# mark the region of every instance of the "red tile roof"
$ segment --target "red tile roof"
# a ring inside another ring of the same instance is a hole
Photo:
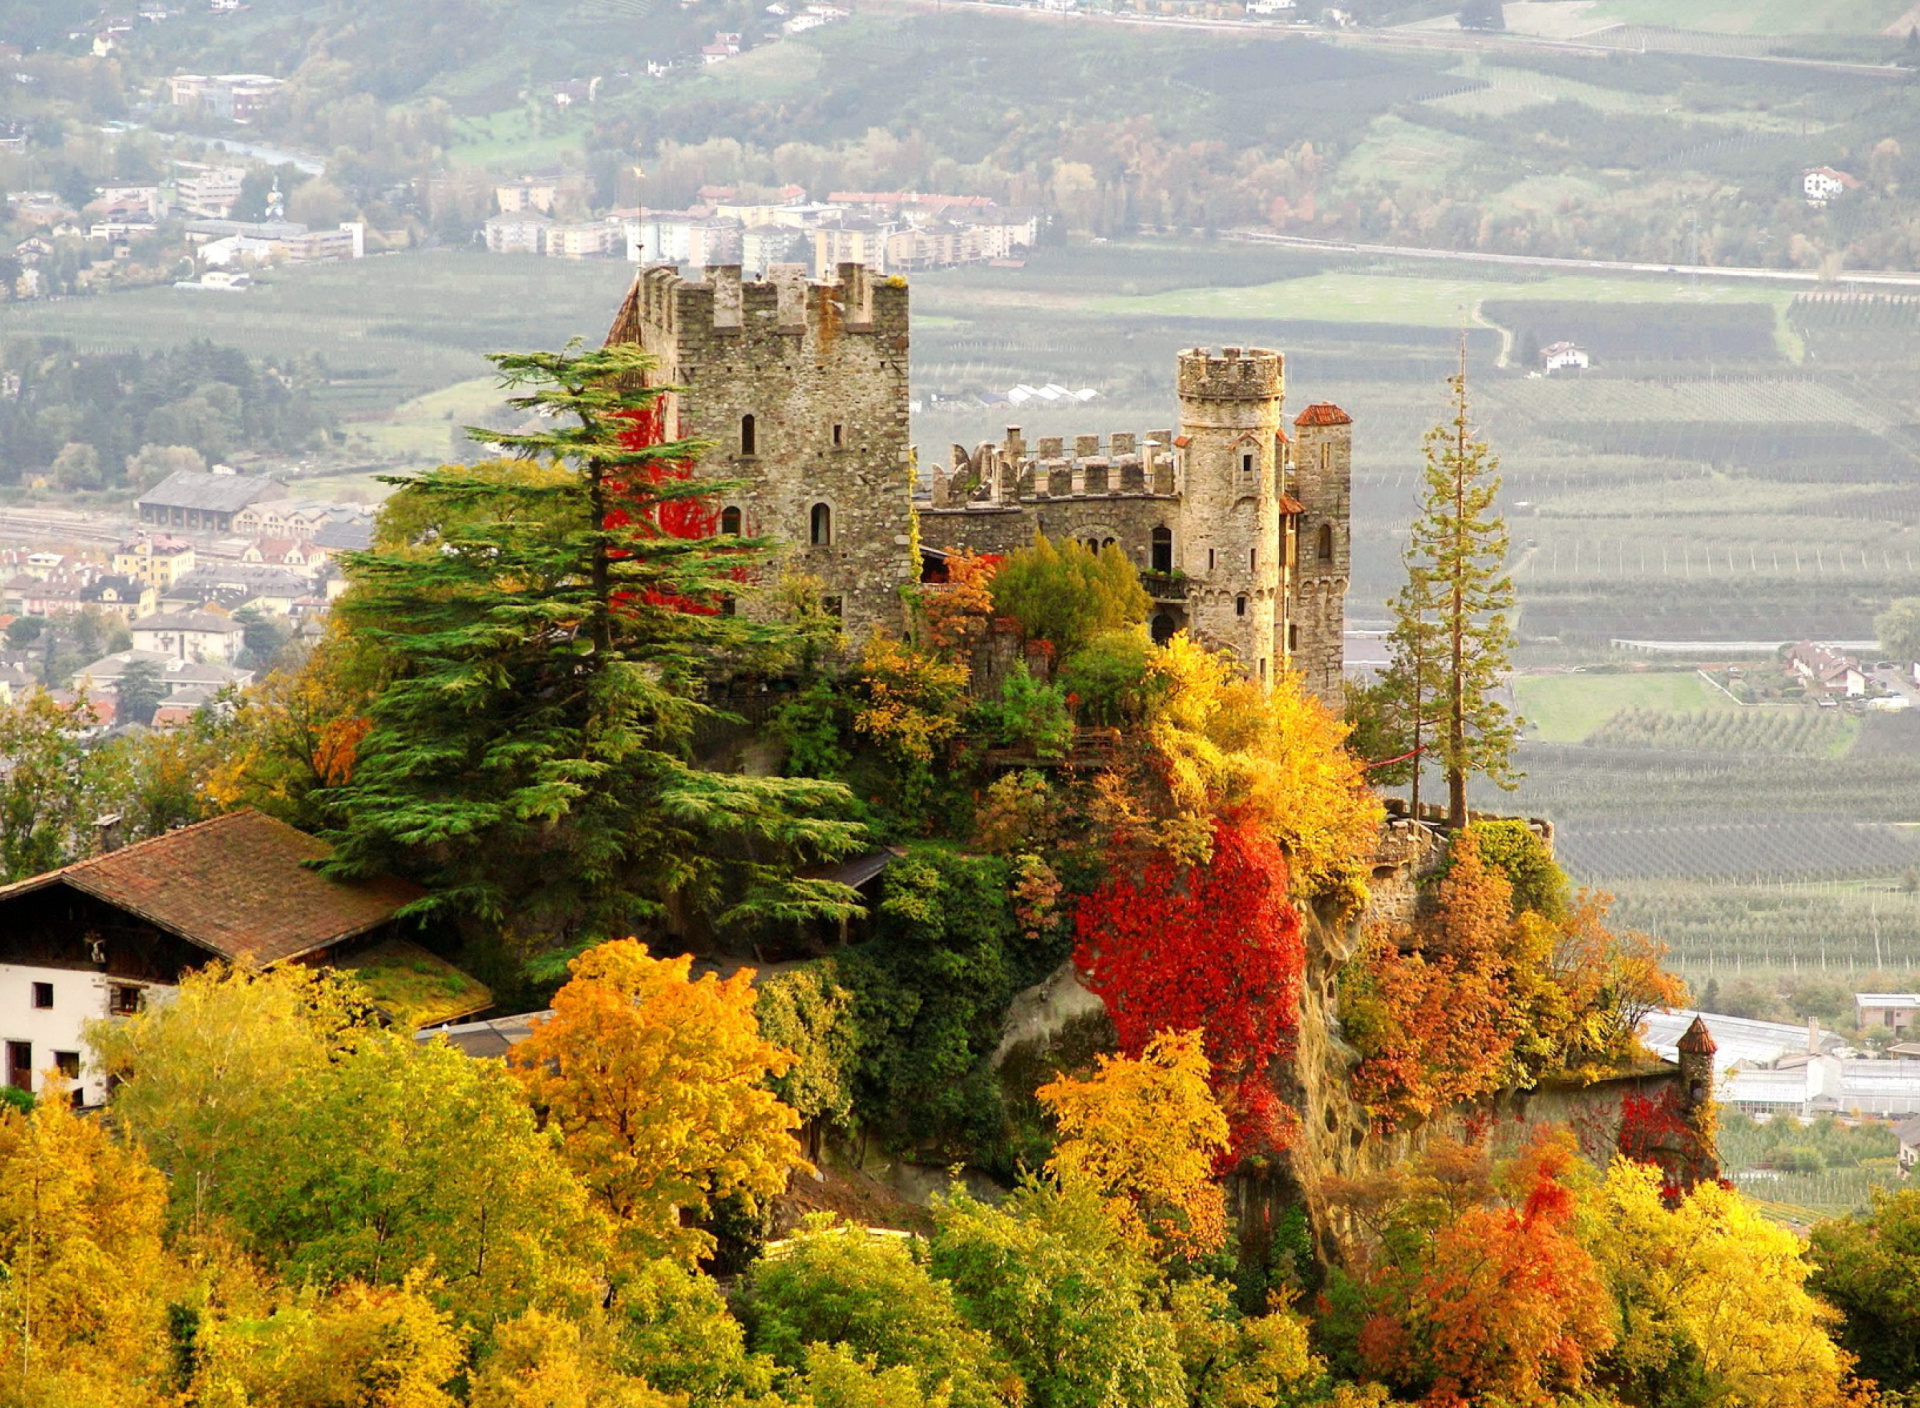
[[[376,928],[424,892],[411,883],[390,877],[348,884],[326,879],[304,863],[330,855],[329,844],[251,809],[231,813],[0,888],[0,904],[20,893],[60,882],[138,917],[236,963],[261,968],[330,946]]]
[[[1305,408],[1296,419],[1295,426],[1307,426],[1324,427],[1352,424],[1351,417],[1337,406],[1330,403],[1315,403]]]

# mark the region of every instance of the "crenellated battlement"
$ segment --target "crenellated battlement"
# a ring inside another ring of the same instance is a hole
[[[819,335],[897,333],[904,336],[907,329],[907,289],[903,281],[874,275],[862,264],[841,264],[832,283],[809,280],[804,265],[772,265],[765,279],[744,280],[740,265],[707,266],[700,280],[686,280],[674,266],[656,266],[643,271],[629,300],[629,311],[642,330],[659,338],[686,339],[709,335],[774,334],[803,337],[811,330]]]
[[[1173,497],[1177,492],[1175,437],[1171,430],[1043,437],[1028,443],[1019,427],[1009,427],[1003,442],[982,441],[970,451],[960,444],[951,445],[948,466],[933,471],[933,510],[964,510],[970,506],[990,508],[1061,499],[1131,497]]]
[[[1177,393],[1182,398],[1226,400],[1268,399],[1282,395],[1284,386],[1284,358],[1281,353],[1265,349],[1226,347],[1216,354],[1201,348],[1186,349],[1178,354]]]

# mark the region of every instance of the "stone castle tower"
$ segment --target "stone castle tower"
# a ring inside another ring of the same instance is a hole
[[[836,284],[810,283],[799,266],[777,266],[773,279],[744,283],[737,265],[709,269],[705,282],[687,282],[671,267],[647,269],[637,278],[608,335],[608,343],[636,343],[659,360],[655,383],[678,388],[665,398],[664,435],[711,442],[702,463],[713,477],[746,482],[719,502],[722,530],[777,539],[790,546],[791,566],[824,581],[848,625],[857,630],[898,619],[898,586],[914,577],[908,563],[911,527],[907,291],[903,281],[874,278],[860,265],[844,264]]]
[[[670,268],[647,269],[637,279],[609,333],[608,343],[636,343],[659,359],[657,383],[678,388],[667,397],[665,433],[712,442],[705,463],[714,477],[745,481],[720,499],[722,528],[784,541],[789,566],[819,578],[853,630],[900,621],[899,590],[952,549],[1005,553],[1028,544],[1036,530],[1098,549],[1115,545],[1134,561],[1154,602],[1152,630],[1162,640],[1180,629],[1235,652],[1249,675],[1264,682],[1297,667],[1312,691],[1339,707],[1350,543],[1351,418],[1332,404],[1310,405],[1295,421],[1297,444],[1284,431],[1284,357],[1266,349],[1188,350],[1177,358],[1179,430],[1042,438],[1030,446],[1016,426],[1002,442],[952,447],[949,466],[935,466],[930,491],[913,482],[908,409],[908,291],[904,279],[876,279],[862,265],[841,264],[832,283],[810,283],[799,266],[776,266],[764,282],[743,282],[738,266],[712,267],[695,283]],[[926,561],[909,561],[915,511]]]

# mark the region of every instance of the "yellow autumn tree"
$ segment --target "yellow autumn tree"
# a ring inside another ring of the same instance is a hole
[[[796,1058],[762,1038],[756,1021],[752,970],[690,980],[691,958],[653,959],[636,940],[600,944],[574,960],[549,1017],[511,1055],[512,1066],[581,1179],[623,1228],[623,1242],[632,1253],[694,1261],[714,1244],[706,1233],[683,1225],[683,1215],[702,1216],[716,1197],[739,1194],[750,1204],[783,1191],[790,1170],[807,1167],[794,1134],[800,1117],[765,1088],[767,1079],[785,1074]]]
[[[9,1109],[0,1115],[0,1404],[139,1404],[154,1402],[151,1387],[166,1361],[165,1262],[160,1233],[167,1200],[162,1178],[138,1153],[119,1144],[95,1121],[81,1119],[54,1082],[30,1115]]]
[[[1157,700],[1146,727],[1143,755],[1100,779],[1100,818],[1107,826],[1193,862],[1205,861],[1214,818],[1228,815],[1263,826],[1287,851],[1295,890],[1306,895],[1343,891],[1363,898],[1365,864],[1372,851],[1383,814],[1380,803],[1366,783],[1362,763],[1344,748],[1348,727],[1303,689],[1295,675],[1282,675],[1267,692],[1243,675],[1230,655],[1206,649],[1181,633],[1151,659],[1149,693]]]
[[[1082,1081],[1062,1077],[1035,1092],[1057,1122],[1061,1138],[1047,1168],[1063,1182],[1083,1181],[1100,1192],[1128,1237],[1163,1253],[1201,1254],[1223,1246],[1226,1234],[1224,1195],[1214,1176],[1214,1163],[1230,1145],[1228,1122],[1208,1083],[1211,1068],[1198,1031],[1168,1031],[1151,1038],[1138,1058],[1101,1056],[1096,1074]]]
[[[307,1288],[266,1318],[219,1321],[201,1332],[193,1378],[184,1401],[202,1408],[456,1408],[448,1386],[465,1362],[465,1338],[424,1293],[422,1280],[415,1275],[399,1286],[379,1287],[348,1281],[326,1296]]]
[[[678,1401],[652,1388],[644,1379],[612,1371],[576,1322],[538,1310],[530,1310],[498,1327],[492,1350],[473,1382],[468,1408],[673,1408]]]
[[[1805,1289],[1810,1268],[1798,1238],[1788,1229],[1766,1221],[1751,1203],[1717,1184],[1701,1184],[1670,1210],[1662,1200],[1659,1173],[1649,1166],[1621,1158],[1611,1166],[1597,1202],[1585,1214],[1584,1236],[1609,1285],[1621,1326],[1609,1365],[1614,1375],[1648,1394],[1633,1401],[1663,1401],[1662,1389],[1683,1387],[1724,1408],[1826,1408],[1844,1402],[1845,1359],[1827,1333],[1834,1313]]]

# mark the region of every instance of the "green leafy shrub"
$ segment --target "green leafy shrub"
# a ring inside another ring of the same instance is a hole
[[[1075,541],[1056,544],[1037,531],[1032,544],[1005,557],[990,583],[995,613],[1016,620],[1028,638],[1049,641],[1060,659],[1070,655],[1097,634],[1143,623],[1152,607],[1131,561],[1116,547],[1107,547],[1097,555]]]
[[[1005,680],[998,700],[983,701],[974,707],[972,721],[976,729],[1003,746],[1031,748],[1038,758],[1062,758],[1071,749],[1075,728],[1067,708],[1065,687],[1035,680],[1023,662],[1016,665]]]
[[[1136,721],[1146,713],[1151,702],[1150,661],[1154,647],[1145,632],[1135,627],[1100,632],[1065,659],[1057,677],[1081,722],[1093,726],[1120,727]]]

